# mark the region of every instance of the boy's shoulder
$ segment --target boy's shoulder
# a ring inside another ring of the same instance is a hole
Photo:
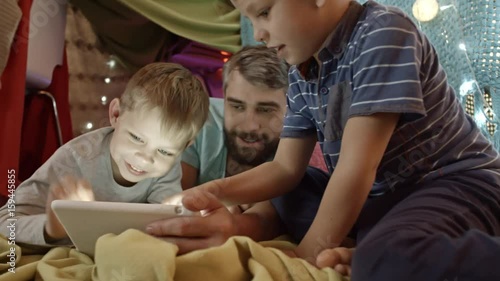
[[[71,140],[62,146],[61,149],[69,150],[74,153],[82,157],[90,158],[94,158],[100,155],[104,155],[103,152],[105,149],[109,150],[109,145],[102,145],[105,143],[109,143],[109,140],[114,130],[112,127],[103,127],[83,134]]]
[[[364,4],[365,10],[364,17],[360,18],[359,21],[362,25],[360,28],[365,27],[392,27],[405,26],[409,25],[414,28],[418,28],[417,27],[411,18],[403,11],[399,8],[394,6],[383,5],[373,1],[369,1]]]
[[[378,3],[374,1],[369,1],[362,5],[357,3],[350,6],[346,13],[335,29],[331,31],[331,33],[328,38],[327,48],[331,49],[333,53],[339,53],[335,50],[342,49],[349,44],[359,44],[363,39],[377,30],[388,28],[398,28],[414,32],[418,32],[418,27],[406,13],[397,7],[384,5]],[[299,65],[292,65],[289,70],[289,79],[291,79],[291,87],[297,82],[303,82],[305,76],[311,67],[313,58],[310,58],[309,60]]]

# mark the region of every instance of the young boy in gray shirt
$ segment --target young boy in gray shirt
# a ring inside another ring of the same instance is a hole
[[[207,118],[209,105],[208,96],[199,80],[186,69],[178,64],[166,63],[152,63],[139,70],[130,80],[122,96],[111,101],[109,108],[110,127],[102,128],[77,137],[61,147],[28,179],[19,185],[11,201],[0,209],[0,233],[6,235],[10,231],[7,227],[12,221],[8,213],[15,213],[16,241],[40,245],[51,244],[68,244],[67,234],[50,207],[52,201],[58,199],[150,203],[161,203],[164,198],[182,191],[180,181],[181,177],[180,156],[186,147],[190,145]]]

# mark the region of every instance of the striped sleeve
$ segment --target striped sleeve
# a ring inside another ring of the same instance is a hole
[[[283,128],[281,135],[281,137],[287,137],[298,138],[308,136],[316,133],[317,130],[309,108],[304,97],[304,92],[314,92],[310,89],[307,89],[307,83],[304,82],[300,76],[295,66],[290,68],[289,78],[290,84],[287,93],[287,112],[284,119]],[[311,97],[315,93],[311,93],[307,96]]]
[[[364,30],[357,39],[358,43],[354,45],[357,50],[355,57],[351,62],[353,75],[352,85],[353,93],[349,116],[362,115],[368,115],[379,112],[409,113],[408,119],[416,119],[426,114],[423,101],[422,89],[420,81],[420,68],[422,57],[421,39],[416,28],[408,18],[389,12],[385,12],[374,15],[373,24],[363,26]]]

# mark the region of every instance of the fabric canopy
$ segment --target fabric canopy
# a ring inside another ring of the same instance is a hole
[[[148,1],[126,0],[71,0],[72,4],[79,8],[91,22],[96,32],[108,51],[118,55],[129,66],[138,67],[156,60],[167,52],[170,47],[176,43],[178,36],[207,45],[214,48],[230,52],[234,52],[240,49],[241,45],[240,32],[240,14],[232,5],[229,0],[168,0]]]

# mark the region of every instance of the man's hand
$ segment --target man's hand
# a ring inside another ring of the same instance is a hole
[[[157,221],[147,226],[146,231],[149,234],[175,244],[179,247],[179,254],[181,254],[195,250],[202,249],[223,244],[230,237],[237,234],[237,227],[235,221],[235,217],[229,211],[212,193],[194,188],[183,192],[181,197],[177,197],[177,202],[169,201],[164,203],[177,203],[181,200],[183,205],[188,209],[195,212],[200,212],[202,216],[180,217]]]
[[[57,200],[93,201],[94,197],[90,183],[84,180],[71,177],[65,177],[59,182],[51,185],[46,203],[46,208],[47,220],[45,226],[45,232],[48,240],[58,240],[67,237],[66,232],[54,213],[51,207],[52,201]]]

